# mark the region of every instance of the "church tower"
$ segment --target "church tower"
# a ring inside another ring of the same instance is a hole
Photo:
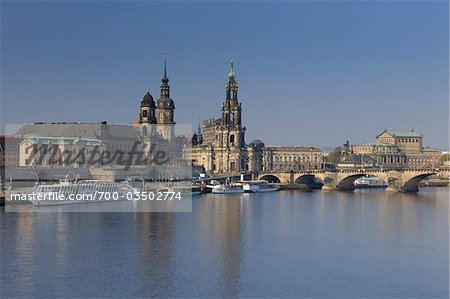
[[[170,91],[169,80],[167,76],[166,58],[168,57],[164,53],[164,73],[162,79],[162,84],[160,88],[160,97],[157,102],[155,112],[156,112],[157,132],[165,139],[169,141],[174,140],[174,124],[175,126],[174,117],[174,112],[175,108],[174,101],[170,97]]]
[[[147,92],[144,96],[142,100],[140,105],[139,122],[141,133],[143,136],[147,136],[152,134],[152,131],[154,127],[154,124],[156,124],[155,111],[155,102],[153,98],[150,93],[150,89],[147,89]]]
[[[223,104],[222,109],[222,116],[223,124],[227,126],[236,127],[241,126],[241,106],[238,101],[238,84],[235,78],[236,77],[234,71],[234,64],[232,60],[231,62],[230,71],[228,75],[228,80],[226,84],[226,98]]]
[[[219,145],[221,148],[221,154],[218,163],[219,172],[238,172],[244,169],[245,161],[243,152],[246,146],[244,139],[245,131],[245,127],[242,126],[241,119],[241,115],[242,107],[238,100],[238,84],[234,70],[234,64],[231,60],[230,70],[226,86],[226,96],[222,106],[222,122],[219,137]]]
[[[242,107],[238,100],[238,84],[236,80],[236,76],[234,72],[234,64],[231,60],[230,71],[228,75],[228,79],[226,85],[226,97],[224,102],[222,106],[222,125],[225,129],[227,135],[229,135],[227,139],[224,140],[224,144],[235,147],[241,147],[245,145],[244,136],[245,131],[245,127],[242,127],[241,120],[241,115]]]

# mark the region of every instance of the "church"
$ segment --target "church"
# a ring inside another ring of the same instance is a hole
[[[258,151],[258,147],[247,146],[245,142],[245,134],[246,128],[242,124],[241,114],[242,112],[242,106],[238,99],[238,83],[233,68],[233,62],[231,62],[231,67],[226,84],[226,94],[221,111],[222,117],[218,119],[211,119],[203,122],[203,133],[200,127],[197,133],[193,134],[191,158],[194,166],[202,166],[208,172],[216,173],[233,172],[240,172],[241,170],[252,171],[255,167],[251,159]]]
[[[322,167],[323,163],[323,157],[320,149],[315,147],[298,147],[272,146],[266,147],[261,140],[255,140],[248,144],[245,141],[245,137],[246,127],[242,125],[242,105],[238,98],[238,84],[234,70],[233,62],[231,62],[230,70],[225,87],[225,98],[222,105],[221,112],[222,117],[217,119],[211,119],[203,121],[203,129],[199,126],[198,131],[192,136],[192,147],[189,158],[192,160],[193,166],[202,167],[206,172],[213,173],[237,173],[243,171],[248,172],[271,171],[275,170],[282,171],[287,171],[305,169],[318,169]]]

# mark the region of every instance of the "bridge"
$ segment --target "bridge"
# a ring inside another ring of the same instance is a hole
[[[448,178],[449,176],[449,170],[429,169],[392,170],[372,169],[360,170],[354,169],[349,170],[338,170],[334,171],[326,170],[297,171],[285,172],[259,172],[256,179],[266,180],[273,183],[288,184],[308,184],[314,178],[320,179],[324,184],[322,189],[327,190],[354,190],[353,182],[358,178],[366,175],[375,176],[384,179],[387,183],[386,191],[397,192],[417,192],[419,189],[419,182],[428,177],[435,174]]]

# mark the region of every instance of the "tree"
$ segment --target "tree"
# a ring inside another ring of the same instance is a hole
[[[337,164],[338,163],[341,161],[341,146],[337,147],[332,152],[328,153],[327,158],[326,156],[326,161],[329,163]]]

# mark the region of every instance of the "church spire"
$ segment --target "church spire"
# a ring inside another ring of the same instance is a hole
[[[169,81],[168,77],[167,76],[167,68],[166,64],[167,60],[167,54],[168,53],[164,52],[164,72],[162,80],[163,83],[168,83]]]
[[[231,60],[230,67],[230,71],[228,75],[228,76],[230,80],[234,80],[235,76],[234,69],[234,64],[233,60]]]
[[[168,85],[169,80],[167,76],[167,55],[165,51],[164,54],[164,71],[162,79],[161,92],[161,98],[170,98],[170,88],[169,83]]]
[[[236,76],[234,72],[234,62],[235,61],[231,60],[230,65],[230,70],[228,76],[228,80],[226,84],[226,104],[230,104],[235,106],[238,105],[237,98],[238,84],[236,80],[235,79]]]

